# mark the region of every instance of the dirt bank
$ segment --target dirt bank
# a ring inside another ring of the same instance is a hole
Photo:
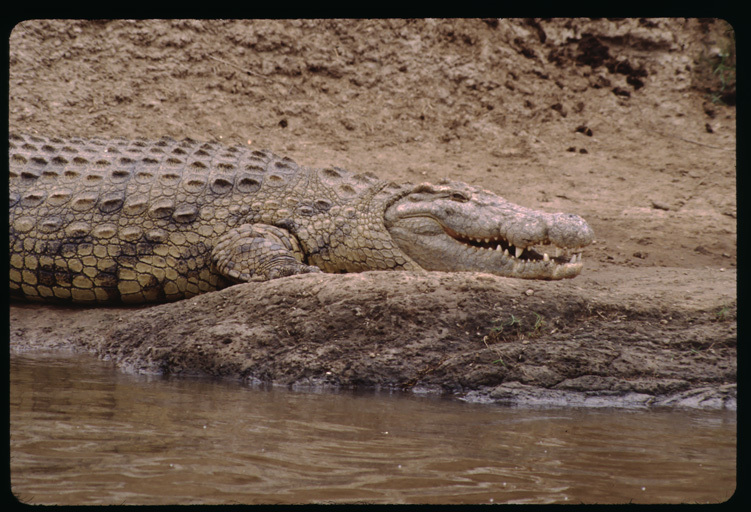
[[[626,270],[620,275],[590,277],[574,285],[568,282],[528,282],[481,274],[422,273],[398,272],[385,279],[383,273],[305,275],[258,285],[242,285],[172,304],[129,310],[119,308],[88,310],[31,306],[12,308],[12,338],[18,347],[50,348],[71,347],[93,352],[128,371],[185,375],[206,375],[238,379],[250,384],[270,382],[300,387],[367,387],[453,394],[475,400],[553,404],[636,405],[671,403],[708,407],[734,406],[735,354],[735,310],[730,294],[709,289],[696,301],[696,289],[685,280],[683,271],[675,269]],[[733,287],[735,273],[713,269],[695,271],[700,277]],[[48,315],[55,328],[22,321],[40,314]],[[613,296],[610,290],[641,281],[646,286]],[[683,304],[678,309],[655,304],[649,297],[661,288],[660,301]]]
[[[677,403],[708,406],[733,405],[736,370],[736,235],[734,49],[731,29],[725,22],[693,19],[485,20],[77,21],[27,21],[13,29],[10,40],[10,129],[50,135],[180,137],[248,144],[272,150],[310,166],[335,165],[400,181],[434,181],[445,176],[482,186],[526,207],[582,214],[594,228],[598,240],[585,254],[585,274],[571,281],[552,283],[525,282],[472,274],[381,274],[302,276],[255,286],[240,286],[180,303],[140,309],[81,310],[27,305],[11,305],[10,340],[12,350],[73,347],[94,351],[128,369],[216,375],[289,384],[380,386],[458,393],[472,399],[548,403],[594,403],[612,396],[622,403]]]

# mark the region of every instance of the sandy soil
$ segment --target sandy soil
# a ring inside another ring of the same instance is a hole
[[[10,307],[11,350],[73,347],[93,351],[129,370],[199,373],[286,384],[376,386],[448,392],[479,400],[579,403],[615,397],[623,402],[723,406],[734,403],[736,372],[736,231],[734,43],[732,29],[720,20],[675,19],[425,20],[121,21],[27,21],[15,27],[10,38],[10,130],[50,135],[186,137],[266,148],[310,166],[334,165],[399,181],[435,181],[445,176],[487,188],[523,206],[582,214],[596,231],[597,242],[585,252],[585,272],[574,280],[555,283],[518,281],[477,274],[381,274],[302,276],[256,286],[239,286],[181,303],[134,310],[82,310],[18,304]]]

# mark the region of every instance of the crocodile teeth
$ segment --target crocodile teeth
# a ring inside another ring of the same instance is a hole
[[[515,256],[517,259],[520,258],[524,250],[524,249],[517,246],[515,249]]]
[[[570,263],[576,263],[577,261],[577,254],[573,254],[570,260]]]
[[[510,255],[509,251],[507,250],[509,249],[504,249],[504,253],[503,251],[504,256],[509,257]]]
[[[544,253],[543,256],[543,261],[547,262],[550,261],[550,258],[548,254],[546,253]]]

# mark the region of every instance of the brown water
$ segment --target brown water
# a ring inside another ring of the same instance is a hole
[[[528,409],[464,403],[444,399],[368,393],[322,393],[253,389],[234,383],[124,375],[91,358],[76,356],[12,355],[10,362],[11,490],[20,501],[37,504],[173,504],[357,502],[378,503],[636,503],[719,502],[735,493],[736,419],[735,412],[591,409]]]

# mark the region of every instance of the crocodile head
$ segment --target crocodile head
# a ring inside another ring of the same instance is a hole
[[[576,277],[582,270],[581,249],[593,241],[593,231],[581,217],[572,214],[540,212],[511,203],[493,193],[458,182],[444,181],[436,185],[426,183],[418,185],[387,208],[385,212],[385,225],[398,247],[425,270],[487,272],[503,276],[530,279],[558,279]]]

